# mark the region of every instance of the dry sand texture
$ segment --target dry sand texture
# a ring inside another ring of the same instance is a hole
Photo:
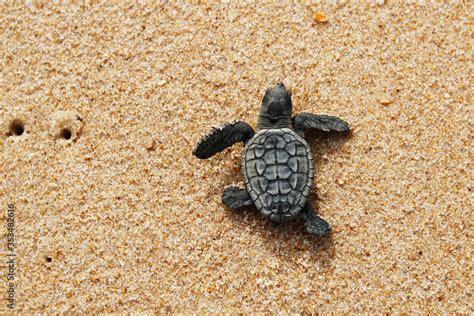
[[[385,3],[328,3],[309,5],[130,5],[122,4],[32,5],[4,4],[0,5],[0,88],[2,233],[6,230],[6,204],[14,203],[17,265],[15,284],[17,312],[80,312],[183,311],[394,312],[473,313],[472,173],[470,169],[471,73],[472,2],[409,4],[389,0]],[[311,200],[334,227],[333,237],[322,241],[303,232],[302,222],[274,229],[249,208],[235,213],[220,203],[223,186],[240,181],[241,144],[202,162],[191,156],[193,146],[212,125],[240,118],[255,126],[263,90],[281,80],[292,90],[295,110],[338,115],[353,124],[352,137],[344,139],[313,132],[311,141],[317,173]],[[24,134],[7,136],[12,119],[24,124]],[[328,22],[313,22],[314,11],[325,12]],[[1,272],[7,271],[3,255]],[[0,312],[7,310],[3,299]]]

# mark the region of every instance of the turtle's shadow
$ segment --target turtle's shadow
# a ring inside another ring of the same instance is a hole
[[[306,232],[302,217],[294,222],[274,227],[272,223],[262,218],[253,205],[239,210],[233,210],[234,215],[233,219],[241,223],[246,221],[249,224],[261,225],[262,229],[256,233],[260,237],[265,239],[264,244],[268,246],[282,262],[289,262],[293,264],[299,264],[299,260],[303,257],[310,261],[314,265],[318,266],[320,270],[329,270],[331,267],[331,262],[335,255],[334,237],[334,231],[328,237],[317,237]],[[305,138],[311,149],[316,172],[324,159],[336,152],[352,134],[350,132],[346,133],[312,131],[306,133]],[[314,189],[309,199],[317,213],[319,201],[317,191]],[[331,223],[331,218],[329,217],[327,222]]]

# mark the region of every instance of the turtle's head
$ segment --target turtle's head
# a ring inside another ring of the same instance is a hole
[[[292,107],[291,94],[281,82],[276,85],[266,90],[261,107],[259,119],[259,127],[264,129],[271,128],[278,128],[291,127],[291,121]]]

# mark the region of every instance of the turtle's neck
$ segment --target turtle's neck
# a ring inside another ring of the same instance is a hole
[[[276,121],[272,122],[269,116],[268,115],[260,114],[259,117],[258,124],[258,128],[259,130],[264,129],[285,128],[292,128],[292,124],[291,117],[289,116],[282,116]]]

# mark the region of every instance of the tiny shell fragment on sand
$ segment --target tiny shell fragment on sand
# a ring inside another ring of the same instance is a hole
[[[324,12],[320,11],[313,13],[313,20],[316,22],[321,23],[328,22],[328,18],[326,14]]]
[[[146,149],[149,151],[151,151],[155,149],[155,145],[156,145],[154,140],[149,141],[146,145]]]
[[[158,80],[157,83],[157,85],[161,87],[162,86],[163,86],[167,83],[166,80]]]
[[[389,98],[383,97],[380,100],[380,102],[381,104],[386,106],[387,105],[391,104],[392,102]]]

